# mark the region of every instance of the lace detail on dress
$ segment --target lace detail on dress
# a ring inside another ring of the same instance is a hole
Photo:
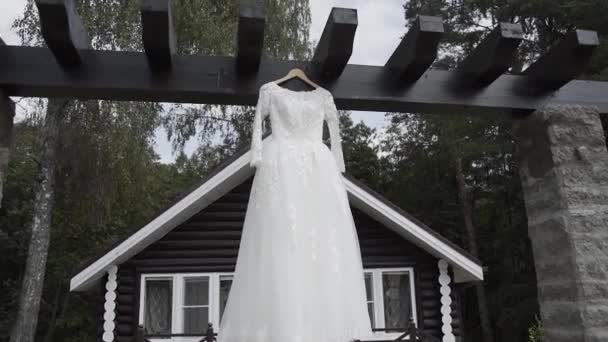
[[[294,91],[281,87],[273,82],[261,86],[252,129],[251,156],[250,166],[259,167],[263,159],[262,154],[262,123],[267,116],[271,116],[271,123],[273,127],[273,135],[280,139],[289,139],[288,145],[301,146],[304,139],[310,142],[321,142],[322,122],[327,120],[331,142],[331,151],[336,162],[337,167],[340,172],[345,171],[337,110],[330,92],[322,88],[309,91]],[[302,163],[308,162],[307,153],[300,153],[297,157],[299,166],[306,168]],[[278,99],[271,100],[273,95]]]
[[[340,132],[338,116],[337,109],[333,100],[333,98],[331,95],[326,97],[325,112],[325,119],[327,122],[330,135],[331,146],[331,150],[333,154],[337,164],[338,169],[341,173],[345,171],[345,165],[343,157],[342,144]]]
[[[258,167],[262,159],[262,124],[264,120],[269,114],[270,109],[269,100],[268,87],[262,86],[260,90],[253,123],[252,132],[251,148],[250,150],[251,156],[250,165],[253,167]]]

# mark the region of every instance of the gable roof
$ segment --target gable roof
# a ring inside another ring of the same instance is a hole
[[[251,176],[255,170],[249,166],[250,154],[247,150],[221,165],[198,186],[144,226],[83,269],[70,280],[70,291],[81,291],[89,288],[106,273],[111,265],[118,265],[128,260],[228,192]],[[483,270],[480,262],[469,254],[370,189],[347,175],[343,178],[350,204],[366,213],[435,257],[444,259],[454,268],[455,282],[483,280]]]

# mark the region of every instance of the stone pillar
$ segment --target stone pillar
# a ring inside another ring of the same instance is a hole
[[[538,283],[538,292],[545,342],[573,342],[608,341],[608,155],[598,111],[592,107],[572,106],[551,106],[538,111],[516,123],[515,132],[518,140],[520,159],[520,173],[528,218],[529,236],[531,240]]]
[[[14,103],[0,91],[0,208],[2,205],[3,191],[3,187],[7,172],[12,142],[12,134],[14,111]]]

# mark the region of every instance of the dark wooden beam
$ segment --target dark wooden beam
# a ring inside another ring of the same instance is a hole
[[[564,85],[585,71],[594,50],[599,44],[599,39],[596,31],[580,30],[568,32],[563,39],[524,71],[525,79],[525,86],[536,91],[552,91],[557,89]]]
[[[266,19],[264,1],[262,0],[240,0],[237,38],[237,56],[236,60],[238,71],[243,74],[249,74],[254,73],[258,70],[262,56],[263,48],[265,24]]]
[[[144,49],[151,69],[157,71],[162,71],[169,70],[172,65],[172,59],[176,49],[176,39],[173,27],[173,23],[171,5],[171,0],[142,0],[141,6],[142,34]]]
[[[438,17],[428,16],[419,16],[415,21],[394,52],[385,65],[386,73],[389,76],[400,82],[411,83],[418,80],[430,66],[437,56],[437,50],[439,42],[444,32],[442,19]]]
[[[356,9],[340,8],[333,7],[331,11],[316,49],[312,60],[315,64],[314,72],[316,76],[327,80],[334,79],[341,75],[351,56],[352,52],[355,33],[358,23],[357,13]]]
[[[477,86],[482,87],[491,83],[501,75],[508,70],[514,60],[518,46],[523,38],[523,30],[520,24],[504,23],[500,23],[475,49],[468,57],[464,59],[457,69],[460,75],[460,81],[472,86]]]
[[[263,84],[281,77],[294,67],[305,69],[312,67],[311,63],[294,61],[279,61],[263,60],[257,73],[243,80],[239,75],[234,57],[204,56],[174,56],[173,72],[160,79],[148,68],[146,54],[139,52],[94,51],[81,51],[87,63],[67,74],[54,61],[51,52],[45,48],[6,46],[0,48],[0,87],[10,96],[59,97],[144,101],[202,103],[234,105],[255,105],[259,88]],[[554,93],[531,95],[514,91],[515,86],[525,76],[504,74],[488,86],[468,94],[453,89],[454,71],[430,70],[412,87],[385,88],[382,78],[384,67],[348,64],[339,79],[329,82],[320,79],[319,83],[333,93],[338,108],[352,110],[453,113],[458,111],[477,112],[529,112],[541,107],[546,103],[596,105],[603,114],[608,112],[608,82],[573,81]]]
[[[42,35],[47,45],[53,53],[58,63],[65,68],[72,68],[82,63],[82,58],[79,49],[86,49],[90,48],[89,38],[81,20],[76,11],[73,0],[34,0],[39,12]]]

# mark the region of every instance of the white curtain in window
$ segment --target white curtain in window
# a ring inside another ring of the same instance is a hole
[[[400,273],[383,273],[383,287],[385,326],[387,328],[402,328],[407,327],[407,324],[412,313],[411,311],[410,288],[409,274],[405,272]]]
[[[154,335],[171,333],[172,297],[172,283],[170,279],[155,280],[146,280],[144,323],[146,334]]]

